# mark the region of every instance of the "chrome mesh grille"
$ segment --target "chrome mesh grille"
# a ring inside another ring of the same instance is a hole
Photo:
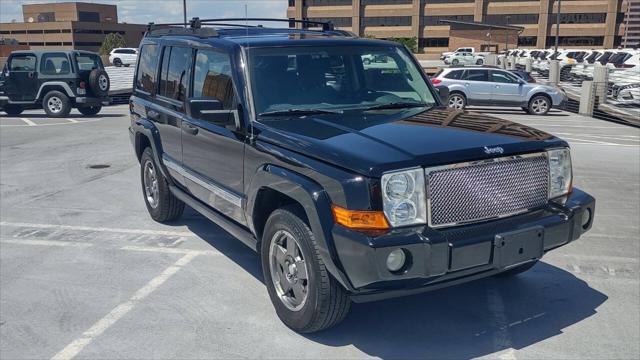
[[[547,157],[543,154],[536,154],[532,156],[496,159],[489,162],[462,164],[432,169],[427,169],[428,206],[429,210],[429,224],[433,227],[443,227],[502,217],[522,212],[544,205],[548,199],[548,177],[549,171]]]

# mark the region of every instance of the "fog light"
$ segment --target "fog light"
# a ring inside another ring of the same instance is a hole
[[[405,252],[401,249],[397,249],[390,252],[387,258],[386,262],[388,270],[392,272],[396,272],[400,270],[404,267],[406,261],[406,257]]]
[[[583,212],[582,217],[582,228],[586,230],[591,221],[591,209],[588,208]]]

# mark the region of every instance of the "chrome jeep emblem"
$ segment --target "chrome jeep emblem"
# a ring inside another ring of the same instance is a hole
[[[483,149],[486,154],[502,154],[504,153],[504,149],[503,148],[498,146],[496,147],[490,147],[484,146]]]

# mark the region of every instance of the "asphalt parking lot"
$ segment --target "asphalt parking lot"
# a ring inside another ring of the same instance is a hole
[[[534,126],[566,138],[572,146],[575,185],[597,197],[594,229],[578,241],[550,253],[530,271],[513,279],[491,278],[430,293],[375,303],[355,304],[346,320],[335,328],[313,335],[299,335],[285,327],[277,318],[264,286],[257,255],[191,209],[174,225],[161,225],[151,220],[144,205],[139,182],[139,166],[129,143],[127,106],[113,106],[93,118],[83,118],[74,111],[68,119],[48,119],[39,111],[29,111],[16,118],[0,116],[0,359],[89,358],[287,358],[378,358],[623,359],[640,358],[640,130],[558,111],[543,117],[525,115],[522,111],[482,108],[474,110]]]

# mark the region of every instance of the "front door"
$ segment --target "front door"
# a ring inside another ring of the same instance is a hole
[[[491,70],[492,94],[492,101],[498,104],[519,106],[523,100],[522,92],[523,90],[523,85],[519,79],[516,76],[505,71],[495,70]]]
[[[24,53],[12,54],[8,62],[8,76],[6,82],[6,86],[9,98],[13,101],[30,101],[35,100],[38,90],[37,58],[35,54]]]
[[[243,187],[243,168],[244,136],[229,124],[237,124],[238,118],[237,103],[231,69],[231,61],[228,53],[207,49],[198,49],[196,54],[193,76],[193,90],[192,97],[197,98],[217,99],[223,104],[223,110],[216,111],[216,115],[206,120],[188,116],[183,125],[183,161],[186,172],[185,177],[189,190],[202,201],[227,216],[239,222],[244,223],[242,211]]]

